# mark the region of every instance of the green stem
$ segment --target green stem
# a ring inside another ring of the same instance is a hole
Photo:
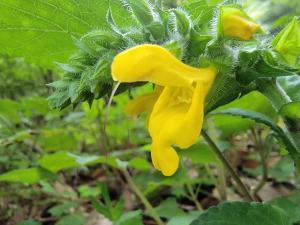
[[[188,181],[186,185],[188,190],[190,194],[191,200],[195,203],[196,207],[199,211],[203,211],[203,209],[197,198],[197,196],[194,192],[191,183],[190,185],[190,181],[189,183]]]
[[[158,225],[164,225],[164,223],[161,219],[159,215],[158,215],[156,211],[148,200],[144,195],[142,192],[134,182],[131,176],[127,170],[127,169],[122,170],[122,171],[127,181],[127,182],[131,189],[139,198],[144,205],[147,211],[150,215],[155,221]]]
[[[270,100],[272,104],[278,112],[279,112],[283,105],[284,105],[291,102],[291,100],[287,94],[277,82],[276,79],[268,80],[270,79],[262,79],[258,81],[257,82],[258,88],[260,92],[261,92]],[[284,119],[285,127],[285,134],[288,139],[291,143],[291,146],[286,147],[290,148],[290,152],[294,160],[296,169],[296,174],[298,178],[298,182],[300,183],[300,162],[299,151],[300,147],[296,137],[294,136],[292,131],[289,130],[290,125],[288,121]],[[294,149],[295,150],[296,150],[295,154],[292,154]]]
[[[226,190],[227,190],[226,180],[225,176],[226,176],[225,172],[224,167],[221,163],[220,165],[217,165],[218,177],[218,183],[217,188],[220,195],[220,199],[223,201],[226,201],[227,199],[227,194]]]
[[[268,170],[267,159],[269,151],[269,150],[266,145],[263,141],[259,134],[258,135],[254,127],[251,129],[255,143],[256,148],[259,154],[262,167],[263,171],[262,178],[259,183],[255,188],[253,191],[253,195],[256,196],[259,191],[263,188],[266,183],[268,179]]]
[[[255,201],[250,194],[249,190],[247,188],[240,179],[239,177],[230,164],[224,156],[219,148],[210,137],[203,129],[201,133],[204,138],[208,144],[209,144],[216,155],[223,164],[224,166],[228,171],[231,175],[234,180],[239,187],[241,191],[247,200],[251,201]]]

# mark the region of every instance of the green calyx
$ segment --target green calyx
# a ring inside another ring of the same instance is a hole
[[[284,60],[292,66],[300,70],[300,24],[299,17],[294,17],[294,18],[284,29],[280,31],[273,41],[272,44],[277,52],[284,58]]]

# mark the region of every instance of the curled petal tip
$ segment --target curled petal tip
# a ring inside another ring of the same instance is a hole
[[[152,145],[151,152],[152,162],[155,168],[160,171],[165,176],[171,176],[177,171],[179,164],[179,158],[177,153],[176,152],[170,145],[158,142],[158,143],[154,141]]]

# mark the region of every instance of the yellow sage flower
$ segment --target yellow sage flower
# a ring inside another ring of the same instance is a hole
[[[260,25],[252,21],[251,20],[242,10],[237,8],[228,6],[225,6],[221,8],[220,16],[219,20],[221,32],[225,37],[230,37],[237,38],[243,40],[249,40],[252,38],[253,34],[260,30]]]
[[[125,111],[129,115],[137,115],[144,112],[148,113],[148,130],[152,139],[151,152],[151,156],[154,167],[160,171],[166,176],[172,176],[176,171],[179,164],[179,158],[173,146],[177,146],[181,148],[187,148],[195,143],[202,128],[204,113],[204,104],[205,98],[213,82],[216,75],[216,71],[213,67],[203,68],[194,68],[183,63],[174,56],[167,50],[157,45],[144,44],[129,49],[122,52],[115,57],[112,66],[112,76],[115,81],[124,82],[130,82],[147,81],[156,84],[156,88],[153,92],[138,97],[130,101]]]

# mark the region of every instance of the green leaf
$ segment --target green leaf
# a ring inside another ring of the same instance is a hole
[[[1,99],[0,102],[0,124],[1,122],[1,118],[2,120],[5,119],[9,121],[7,122],[15,123],[19,123],[20,121],[20,114],[19,116],[20,109],[20,105],[16,102],[12,100],[8,99]]]
[[[191,16],[195,24],[197,24],[199,26],[207,26],[207,25],[211,20],[213,18],[214,10],[214,5],[222,1],[220,0],[209,1],[203,0],[184,0],[179,2],[180,5],[184,7],[183,8],[187,10]]]
[[[289,223],[292,224],[296,224],[294,223],[300,222],[300,193],[298,192],[297,192],[290,195],[282,197],[280,197],[269,202],[269,203],[282,209],[287,215],[289,219]]]
[[[101,184],[101,191],[103,199],[104,199],[104,203],[100,203],[96,198],[92,198],[92,204],[96,211],[102,214],[109,219],[113,221],[114,221],[118,220],[121,216],[123,212],[124,208],[124,202],[122,199],[117,202],[117,203],[113,205],[106,184]]]
[[[114,221],[114,225],[143,225],[141,213],[142,213],[141,210],[135,210],[137,211],[132,211],[125,213],[115,222]]]
[[[295,122],[300,119],[300,102],[290,102],[292,103],[285,104],[280,110],[280,114],[285,117],[291,119],[295,120]]]
[[[190,148],[182,150],[179,150],[178,153],[180,156],[184,156],[190,158],[192,162],[196,164],[205,163],[211,163],[215,164],[219,162],[215,155],[209,146],[210,145],[208,145],[204,143],[199,143],[192,145]]]
[[[38,137],[37,142],[40,147],[44,150],[49,152],[52,151],[64,151],[69,150],[71,151],[77,149],[77,143],[78,143],[74,133],[68,132],[67,130],[59,129],[50,129],[48,130],[41,130],[41,135]]]
[[[65,202],[63,203],[50,208],[48,211],[52,216],[60,217],[61,216],[64,214],[68,213],[70,210],[71,209],[76,207],[77,205],[77,203],[75,202],[71,202],[71,201],[69,202]]]
[[[125,5],[129,6],[132,11],[133,14],[140,23],[144,25],[148,25],[154,21],[154,13],[148,1],[146,0],[138,0],[140,1],[132,0],[124,0],[122,1],[126,4]]]
[[[91,0],[87,2],[83,0],[75,1],[53,0],[46,1],[44,0],[0,0],[0,53],[8,53],[13,56],[21,56],[26,58],[26,60],[49,68],[54,66],[53,61],[65,61],[75,49],[71,36],[79,37],[88,31],[98,27],[106,27],[105,16],[107,9],[107,1]]]
[[[139,157],[136,157],[132,159],[129,162],[128,166],[129,166],[136,169],[145,171],[149,171],[151,167],[151,166],[148,161],[144,159]]]
[[[296,101],[300,102],[300,76],[298,75],[293,75],[295,76],[281,77],[277,78],[277,80],[280,85],[287,94],[292,101]]]
[[[83,215],[78,213],[76,214],[68,215],[59,220],[55,225],[85,225],[86,221]]]
[[[210,113],[211,115],[218,114],[225,114],[242,117],[243,118],[247,118],[252,120],[258,123],[260,123],[264,124],[272,129],[284,143],[294,159],[300,157],[300,153],[297,149],[294,144],[280,127],[275,124],[272,120],[263,114],[250,110],[246,110],[235,108],[228,108],[230,109],[226,109],[215,112]]]
[[[13,170],[6,173],[0,175],[0,181],[13,182],[20,182],[24,184],[33,184],[43,180],[46,180],[54,177],[52,173],[51,173],[46,170],[39,168],[29,168],[27,169],[23,169]]]
[[[202,214],[198,219],[194,221],[191,225],[252,225],[290,225],[288,216],[281,209],[276,207],[269,204],[260,203],[238,202],[228,202],[212,207]]]
[[[288,155],[279,160],[276,164],[269,168],[269,176],[278,182],[289,182],[295,178],[295,167],[292,158]]]
[[[72,168],[81,167],[87,164],[95,161],[99,157],[95,156],[79,156],[66,152],[59,152],[52,154],[43,156],[38,162],[40,166],[50,171],[55,173],[61,170],[66,169]]]
[[[221,110],[233,108],[238,108],[242,109],[255,111],[265,115],[271,120],[275,122],[277,118],[277,114],[275,110],[268,99],[263,95],[260,92],[254,91],[245,95],[240,98],[233,101],[226,105],[224,105],[216,109],[214,112],[217,112]],[[241,118],[239,117],[227,115],[215,115],[211,118],[214,124],[222,133],[221,136],[226,137],[234,133],[240,132],[248,129],[256,123],[253,120]]]
[[[158,206],[155,209],[160,217],[168,218],[169,219],[175,216],[184,215],[185,215],[185,212],[181,209],[178,206],[177,201],[176,203],[176,198],[171,198],[171,197],[165,200]]]
[[[86,185],[81,185],[78,190],[79,190],[80,196],[83,198],[89,198],[94,197],[94,198],[98,197],[101,193],[101,188],[99,186],[93,187]]]
[[[272,43],[273,46],[290,65],[296,67],[294,68],[300,69],[300,18],[298,17],[294,17],[294,19],[281,31],[280,31],[274,39]]]
[[[236,76],[238,81],[244,85],[247,85],[256,80],[262,78],[278,77],[287,76],[291,76],[296,74],[294,70],[288,70],[281,66],[274,64],[274,60],[276,62],[271,52],[266,50],[265,51],[261,50],[256,50],[252,51],[244,51],[240,53],[239,58],[241,68],[237,71]]]
[[[291,102],[282,106],[280,110],[280,114],[283,116],[288,129],[290,132],[290,134],[298,147],[300,148],[300,102]]]
[[[190,18],[189,17],[188,13],[183,10],[179,8],[175,9],[173,9],[172,12],[174,16],[174,21],[170,22],[173,23],[175,26],[176,31],[182,35],[184,37],[189,34],[192,26],[192,22]]]
[[[167,225],[188,225],[197,218],[199,217],[199,215],[203,212],[195,211],[190,211],[188,214],[175,216],[168,221]]]

